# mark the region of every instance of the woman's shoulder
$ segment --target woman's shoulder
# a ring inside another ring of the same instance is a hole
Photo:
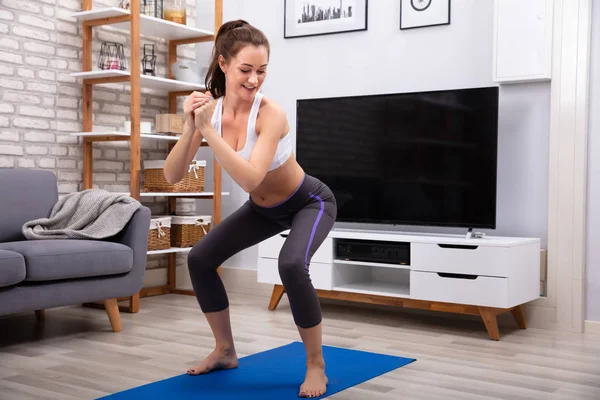
[[[259,107],[259,114],[262,113],[263,115],[267,114],[267,115],[279,117],[286,118],[285,112],[282,106],[275,100],[266,96],[262,95],[261,103]]]
[[[276,101],[263,95],[260,103],[256,127],[259,132],[262,125],[263,118],[264,118],[274,123],[278,122],[284,126],[287,132],[287,117],[285,112],[282,106]]]

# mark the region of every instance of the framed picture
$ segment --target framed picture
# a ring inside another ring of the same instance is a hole
[[[367,30],[368,0],[284,0],[284,38],[292,38],[321,35]]]
[[[400,0],[400,30],[443,25],[450,25],[450,20],[451,0]]]

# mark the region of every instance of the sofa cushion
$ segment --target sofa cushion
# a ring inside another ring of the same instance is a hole
[[[9,250],[22,254],[25,259],[26,273],[25,281],[46,281],[112,275],[126,273],[132,269],[133,261],[133,250],[124,244],[95,240],[56,239],[58,240],[30,240],[4,243],[0,243],[0,249]]]
[[[57,183],[55,174],[51,171],[43,170],[11,168],[0,168],[0,187],[3,191],[0,195],[0,236],[0,242],[26,240],[21,230],[25,222],[36,219],[50,216],[52,208],[58,200]]]
[[[4,250],[0,250],[0,287],[5,287],[14,285],[24,280],[26,276],[25,260],[21,254],[15,252]]]

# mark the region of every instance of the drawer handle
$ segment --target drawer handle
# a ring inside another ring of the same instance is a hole
[[[478,245],[468,245],[450,244],[438,244],[439,247],[444,248],[464,249],[473,250],[478,248]]]
[[[444,278],[461,279],[473,280],[477,279],[477,275],[460,274],[452,273],[437,273],[440,277]]]

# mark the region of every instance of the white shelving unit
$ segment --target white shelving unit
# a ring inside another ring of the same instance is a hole
[[[82,83],[82,132],[71,133],[74,137],[81,137],[83,144],[83,188],[88,189],[93,187],[93,146],[95,142],[130,141],[130,195],[138,200],[145,197],[167,197],[168,216],[176,213],[176,198],[213,199],[212,225],[218,224],[221,219],[221,197],[228,194],[221,191],[221,168],[215,157],[213,178],[214,186],[213,192],[181,193],[144,192],[141,188],[141,140],[160,140],[167,141],[169,150],[178,142],[179,137],[146,133],[140,133],[141,107],[140,97],[143,89],[153,90],[164,93],[168,100],[168,113],[177,113],[177,101],[179,97],[189,95],[192,91],[205,90],[204,82],[187,82],[174,79],[170,66],[177,61],[177,50],[179,45],[214,41],[214,34],[222,25],[222,0],[214,0],[215,9],[214,30],[201,29],[141,14],[140,0],[130,0],[130,10],[113,7],[95,8],[92,0],[81,0],[82,11],[70,14],[81,23],[82,33],[82,71],[71,73]],[[113,83],[129,84],[131,91],[131,132],[122,132],[114,130],[98,132],[93,132],[93,88],[98,85],[114,84]],[[125,30],[131,37],[126,45],[130,50],[130,58],[128,62],[129,70],[95,70],[92,62],[93,28],[101,26],[110,26],[118,30]],[[168,48],[167,63],[168,76],[162,77],[141,74],[141,35],[166,39]],[[171,293],[195,294],[193,292],[176,289],[176,254],[188,252],[190,248],[172,248],[167,250],[148,251],[148,255],[166,254],[168,258],[167,276],[167,285],[144,289],[130,298],[129,312],[139,312],[139,297]],[[205,141],[201,145],[207,145]]]

